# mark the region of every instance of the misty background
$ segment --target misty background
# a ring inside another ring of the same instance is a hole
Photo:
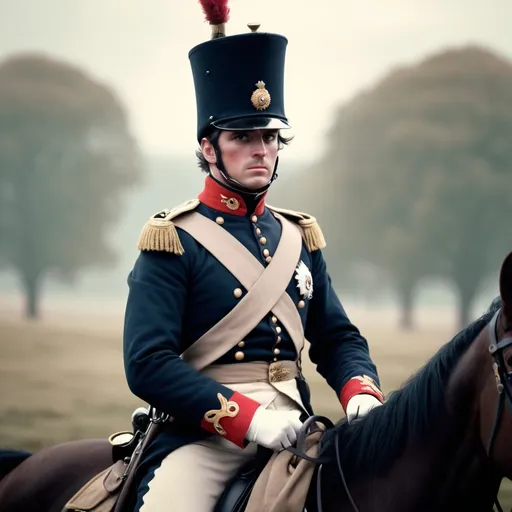
[[[394,223],[380,210],[361,224],[355,221],[376,196],[387,204],[397,201],[385,195],[395,182],[369,161],[365,164],[369,173],[374,172],[387,181],[378,184],[372,177],[358,196],[358,204],[346,209],[336,207],[350,204],[343,193],[354,195],[343,172],[349,168],[357,175],[358,157],[344,162],[332,150],[356,132],[351,124],[344,128],[349,110],[362,102],[361,97],[379,87],[399,69],[415,69],[432,57],[454,51],[448,69],[454,70],[467,50],[478,60],[481,50],[503,61],[504,70],[509,68],[512,51],[510,24],[512,5],[504,0],[442,1],[339,2],[320,0],[314,3],[264,0],[257,2],[232,0],[228,35],[247,31],[247,22],[261,22],[260,31],[280,32],[288,38],[285,87],[286,108],[295,139],[281,154],[280,176],[269,194],[269,203],[305,211],[317,216],[328,239],[327,260],[343,302],[370,308],[407,308],[390,268],[380,269],[378,258],[363,257],[380,251],[381,245],[368,246],[368,239],[377,242],[375,218],[385,218],[388,226]],[[134,158],[141,158],[133,180],[110,197],[97,200],[117,205],[103,219],[100,215],[93,227],[110,248],[107,255],[66,268],[64,281],[59,268],[43,267],[38,287],[42,312],[49,297],[75,301],[117,300],[120,308],[127,294],[126,277],[137,255],[136,242],[143,224],[152,213],[198,195],[204,179],[195,162],[195,99],[187,52],[195,45],[209,39],[209,29],[195,0],[180,1],[126,2],[107,0],[100,3],[51,0],[41,3],[25,0],[0,2],[0,64],[19,59],[41,57],[75,69],[112,92],[124,117],[126,132],[133,140]],[[409,257],[416,265],[418,277],[412,301],[416,306],[453,308],[457,324],[458,292],[446,270],[447,258],[431,269],[414,255]],[[494,234],[506,242],[493,252],[492,265],[482,263],[482,276],[468,306],[470,315],[479,314],[497,293],[497,271],[511,244],[508,231]],[[0,290],[2,309],[23,308],[23,288],[20,284],[19,257],[11,255],[0,268]],[[351,147],[374,146],[391,124],[385,122],[380,133],[360,130]],[[70,226],[60,253],[80,242],[80,229]],[[27,211],[22,199],[9,193],[13,202],[4,201],[3,219],[13,218],[11,203]],[[92,222],[90,214],[95,207],[83,205],[74,226]],[[507,184],[512,184],[509,162],[506,158],[497,164]],[[440,247],[425,235],[426,246],[419,251],[436,253]],[[0,231],[0,248],[12,248],[14,241]],[[479,82],[494,81],[492,74],[487,74],[483,57]],[[415,84],[405,85],[400,98],[414,97]],[[73,208],[73,194],[81,195],[71,181],[67,208]],[[460,226],[455,224],[444,240],[459,236]],[[347,227],[352,226],[364,240],[356,240]],[[473,246],[483,252],[487,249],[475,238]],[[413,190],[423,189],[424,182],[411,184]],[[46,179],[56,184],[58,179],[49,172]],[[19,217],[8,225],[24,225]],[[390,122],[399,110],[389,110]],[[406,187],[399,197],[411,197]],[[31,217],[46,215],[40,208]],[[34,91],[39,91],[36,79],[31,81]],[[442,173],[451,167],[444,159]],[[465,183],[464,172],[455,183]],[[13,134],[7,122],[3,132]],[[467,70],[475,65],[469,56]],[[392,104],[383,95],[381,104]],[[87,248],[96,243],[91,235]],[[511,132],[500,134],[509,141]],[[438,68],[442,83],[443,66]],[[373,125],[369,116],[365,126]],[[65,208],[58,215],[67,216]],[[355,248],[347,253],[346,245]]]
[[[369,341],[385,394],[398,387],[460,329],[482,313],[498,293],[499,268],[512,247],[512,3],[507,0],[360,0],[354,3],[341,0],[232,0],[227,35],[248,32],[247,23],[261,23],[260,31],[276,32],[288,37],[285,80],[285,104],[295,140],[280,154],[279,177],[268,194],[268,204],[306,212],[317,217],[327,240],[325,255],[335,288],[350,316]],[[146,220],[153,214],[197,196],[205,180],[196,163],[196,108],[188,51],[211,36],[197,0],[126,1],[0,0],[0,388],[10,391],[0,394],[0,446],[34,450],[67,440],[107,435],[128,428],[131,413],[139,403],[126,386],[122,353],[122,326],[128,274],[137,256],[137,239]],[[342,414],[339,401],[307,360],[304,370],[312,389],[314,410],[335,420]],[[512,507],[512,486],[503,486],[501,495],[504,509]]]

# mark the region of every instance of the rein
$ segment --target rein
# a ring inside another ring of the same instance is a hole
[[[289,451],[299,458],[319,464],[316,481],[316,498],[317,512],[323,512],[321,484],[323,464],[330,461],[330,458],[323,457],[314,458],[306,455],[303,447],[305,444],[305,439],[308,435],[317,431],[314,427],[316,423],[321,423],[328,429],[334,428],[332,421],[323,416],[314,415],[307,418],[302,427],[297,440],[297,448],[289,447],[285,449]],[[339,445],[339,436],[335,435],[334,439],[336,456],[336,461],[339,475],[346,493],[352,506],[353,512],[360,512],[352,497],[347,484],[341,464]]]

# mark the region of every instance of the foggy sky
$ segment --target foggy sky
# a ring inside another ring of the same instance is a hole
[[[280,32],[289,39],[285,86],[287,114],[293,126],[294,142],[286,151],[290,157],[312,159],[323,150],[323,140],[334,108],[389,72],[393,67],[413,63],[444,48],[472,43],[481,44],[512,59],[512,1],[501,0],[318,0],[308,3],[303,0],[231,0],[231,20],[228,25],[228,34],[247,32],[246,23],[254,21],[261,23],[260,31]],[[40,51],[78,65],[116,90],[129,110],[132,127],[145,153],[192,155],[195,148],[195,102],[188,53],[193,46],[208,39],[210,33],[197,0],[0,0],[0,60],[19,51]]]

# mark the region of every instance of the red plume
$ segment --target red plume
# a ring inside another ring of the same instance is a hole
[[[229,13],[228,0],[198,0],[201,5],[207,21],[212,25],[219,25],[227,22],[229,18]]]

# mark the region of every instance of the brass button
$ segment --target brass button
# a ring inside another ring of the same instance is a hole
[[[279,334],[280,334],[282,330],[281,327],[277,326],[276,328],[276,332]]]
[[[276,340],[276,344],[280,343],[282,340],[282,339],[279,335]]]
[[[270,251],[268,249],[264,249],[263,251],[263,255],[266,257],[268,257],[270,255]]]
[[[258,219],[259,218],[255,215],[254,214],[251,218],[251,221],[254,223],[256,223]]]
[[[276,316],[273,315],[271,318],[271,319],[273,323],[277,323],[278,320]]]
[[[280,353],[280,349],[276,348],[273,350],[274,355],[279,355]]]
[[[241,348],[245,346],[245,341],[241,341],[238,343],[238,347],[242,347]]]
[[[273,257],[269,256],[264,260],[268,263],[270,263],[272,259],[272,258]]]
[[[219,217],[216,218],[216,223],[220,225],[222,225],[224,223],[224,219],[223,218],[219,216]]]
[[[261,245],[265,245],[267,241],[268,240],[264,237],[261,237],[259,240]]]
[[[239,209],[240,205],[239,200],[233,197],[229,198],[222,196],[221,202],[225,204],[230,210],[235,211]]]
[[[233,292],[233,294],[235,298],[239,298],[241,297],[243,292],[242,291],[240,288],[236,288]]]
[[[300,300],[297,305],[299,309],[301,309],[305,307],[305,302],[302,300]]]
[[[256,229],[256,234],[259,235],[261,234],[261,229],[259,228]]]
[[[243,360],[245,356],[245,354],[241,351],[239,351],[235,353],[235,359],[239,361]]]

